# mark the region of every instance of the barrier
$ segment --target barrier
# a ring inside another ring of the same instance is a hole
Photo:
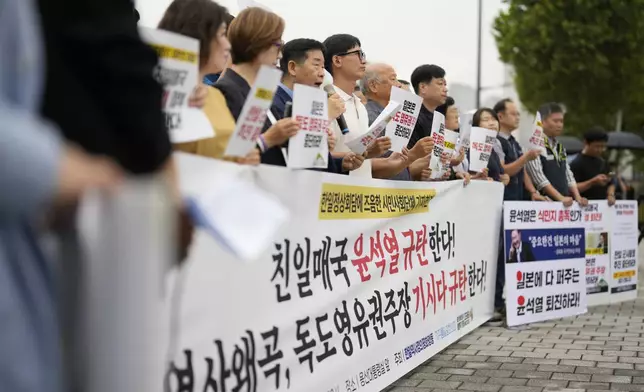
[[[474,182],[464,188],[461,182],[420,183],[371,180],[307,171],[295,171],[265,166],[252,168],[181,154],[178,165],[185,191],[195,194],[228,178],[244,179],[277,196],[290,211],[291,221],[276,234],[272,246],[253,262],[243,262],[203,231],[196,234],[188,265],[181,273],[181,307],[173,316],[178,322],[170,369],[166,376],[166,389],[172,391],[351,391],[356,390],[379,391],[490,318],[492,310],[503,187],[499,183]]]
[[[370,180],[310,171],[296,171],[270,166],[251,167],[182,154],[178,158],[183,190],[189,195],[206,193],[232,179],[246,181],[277,197],[289,211],[292,219],[274,236],[271,246],[252,262],[238,257],[205,231],[197,231],[187,266],[174,279],[180,283],[180,308],[171,315],[176,328],[172,341],[172,361],[165,378],[166,391],[379,391],[491,318],[493,305],[498,239],[503,193],[502,184],[476,181],[464,188],[461,181],[428,183]],[[632,230],[633,202],[620,202],[615,208],[594,204],[583,210],[578,207],[564,209],[560,203],[515,203],[526,217],[548,223],[532,230],[550,230],[553,249],[538,251],[540,257],[550,257],[553,264],[566,257],[556,252],[576,252],[571,266],[555,265],[564,272],[551,268],[552,278],[573,282],[580,295],[571,314],[585,312],[586,290],[596,292],[599,300],[613,302],[632,298],[636,293],[631,263],[637,232]],[[586,278],[590,258],[610,254],[610,271],[596,269],[608,261],[597,262],[589,276],[600,276],[610,281],[608,290]],[[506,230],[512,230],[509,224],[512,204],[506,204]],[[597,244],[609,237],[609,249]],[[542,238],[545,233],[534,232],[532,236]],[[564,233],[569,245],[562,246]]]

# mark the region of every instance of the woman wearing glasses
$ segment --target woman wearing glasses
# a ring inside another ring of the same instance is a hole
[[[228,30],[228,37],[231,47],[232,64],[214,85],[224,96],[228,107],[233,117],[237,120],[261,66],[275,67],[280,57],[283,44],[282,37],[285,25],[284,20],[276,14],[257,7],[252,7],[244,10],[233,20]],[[291,118],[286,118],[276,122],[269,127],[267,131],[260,136],[258,143],[265,150],[284,143],[300,129],[297,122]]]

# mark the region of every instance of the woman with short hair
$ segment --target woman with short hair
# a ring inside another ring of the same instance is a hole
[[[157,28],[193,38],[199,40],[199,80],[203,80],[206,75],[216,73],[221,73],[229,63],[231,45],[227,37],[227,20],[232,19],[226,8],[211,0],[174,0],[167,9]],[[175,149],[182,151],[212,158],[222,159],[228,143],[235,129],[235,119],[228,108],[226,99],[219,89],[208,87],[208,93],[203,110],[216,132],[214,137],[193,142],[175,144]],[[252,164],[259,164],[259,150],[255,149],[243,159],[230,159],[239,163]]]

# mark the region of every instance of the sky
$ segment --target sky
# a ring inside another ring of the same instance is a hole
[[[474,87],[476,83],[477,37],[477,0],[327,0],[321,1],[299,0],[259,0],[259,2],[284,18],[286,22],[284,41],[296,38],[313,38],[322,41],[328,36],[338,33],[347,33],[358,36],[369,61],[390,63],[397,71],[399,78],[408,80],[415,67],[422,64],[438,64],[446,70],[448,84],[453,83],[465,84]],[[504,7],[501,0],[483,0],[482,87],[495,87],[505,84],[505,73],[503,64],[498,60],[498,54],[492,33],[493,19]],[[144,26],[155,27],[171,0],[135,0],[141,16],[141,22]],[[239,9],[238,0],[219,0],[220,4],[225,6],[235,15]],[[485,95],[503,95],[503,90],[497,89],[486,90]]]

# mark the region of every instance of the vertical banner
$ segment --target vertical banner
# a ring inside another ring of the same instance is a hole
[[[586,283],[589,306],[609,303],[610,292],[609,290],[611,281],[610,278],[610,226],[612,211],[608,206],[607,201],[591,201],[588,205],[582,208],[585,231],[586,257]]]
[[[638,258],[638,228],[637,201],[617,201],[614,207],[615,212],[612,221],[612,242],[611,273],[612,277],[611,290],[611,302],[618,302],[637,298],[637,279],[638,267],[637,262]]]
[[[507,294],[506,301],[508,326],[513,326],[585,313],[587,309],[586,300],[585,259],[585,241],[583,215],[579,206],[567,209],[560,203],[530,202],[504,202],[504,248],[506,263],[506,276]]]
[[[231,157],[245,157],[255,146],[257,138],[261,133],[265,123],[268,111],[272,103],[274,94],[276,90],[282,74],[280,70],[272,67],[262,66],[259,71],[255,81],[241,111],[239,118],[237,120],[235,129],[228,144],[224,155]]]
[[[294,84],[293,117],[300,123],[300,130],[289,141],[287,167],[299,169],[310,168],[327,169],[328,165],[328,135],[327,131],[329,124],[327,95],[325,91],[315,88],[299,84]]]
[[[391,122],[387,125],[386,136],[390,137],[392,145],[391,150],[395,152],[401,152],[404,147],[407,147],[409,140],[417,121],[422,103],[422,98],[415,94],[396,87],[392,87],[390,101],[402,103],[402,108],[396,114]]]
[[[141,38],[155,50],[159,57],[159,62],[154,71],[154,77],[164,88],[161,106],[164,112],[166,125],[173,143],[181,143],[194,141],[215,136],[213,129],[204,113],[199,109],[188,107],[188,100],[191,93],[198,83],[199,67],[199,44],[198,40],[171,32],[144,27],[139,27]]]

